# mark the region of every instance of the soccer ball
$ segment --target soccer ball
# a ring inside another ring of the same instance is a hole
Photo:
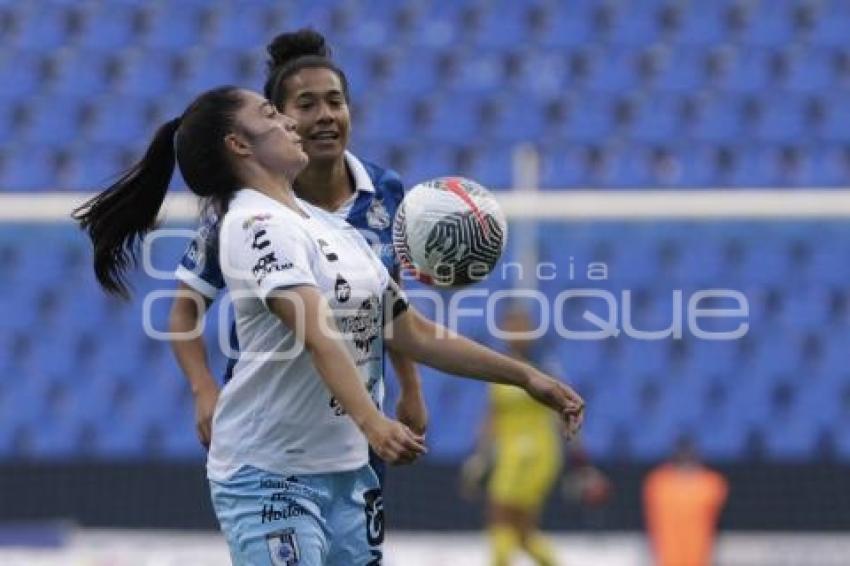
[[[462,287],[482,280],[490,273],[500,258],[507,242],[507,224],[504,213],[491,193],[476,182],[460,177],[441,177],[418,184],[409,191],[398,208],[393,224],[393,245],[402,265],[423,282],[442,287]]]

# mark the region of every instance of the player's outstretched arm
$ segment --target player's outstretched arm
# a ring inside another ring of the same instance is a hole
[[[583,419],[584,401],[573,389],[527,364],[505,356],[434,323],[420,315],[415,309],[409,308],[390,322],[386,337],[388,347],[408,356],[416,361],[445,372],[490,382],[519,386],[526,390],[533,398],[555,410],[564,421],[566,434],[571,437],[580,429]]]
[[[424,439],[399,422],[388,419],[376,407],[363,384],[350,353],[344,344],[342,335],[337,331],[330,307],[324,297],[317,288],[306,284],[271,293],[267,301],[270,309],[287,327],[291,328],[310,354],[315,367],[330,391],[361,430],[377,454],[385,461],[396,464],[409,463],[425,452]]]
[[[195,401],[195,421],[198,438],[202,445],[208,448],[211,440],[211,423],[219,392],[219,385],[209,369],[207,352],[202,335],[195,335],[195,331],[208,305],[208,301],[202,294],[180,281],[178,291],[172,304],[169,317],[170,343],[179,364],[190,385]]]
[[[390,349],[387,354],[392,364],[399,382],[400,390],[399,398],[396,407],[396,417],[415,432],[419,434],[424,434],[428,424],[428,414],[421,388],[421,382],[418,370],[414,362],[409,358]]]

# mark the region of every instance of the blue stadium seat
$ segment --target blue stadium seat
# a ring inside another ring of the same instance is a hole
[[[695,118],[690,127],[690,134],[694,140],[712,142],[734,142],[741,136],[743,128],[743,106],[740,98],[732,96],[708,96],[697,99]]]
[[[847,97],[843,96],[831,96],[825,99],[826,103],[826,114],[822,120],[822,124],[817,133],[819,138],[829,142],[834,142],[846,144],[850,141],[850,101]]]
[[[651,87],[663,91],[681,93],[688,93],[698,91],[706,84],[707,80],[705,68],[705,56],[702,50],[690,48],[656,48],[646,52],[651,56],[653,68]]]
[[[642,426],[630,428],[628,447],[630,456],[634,459],[641,462],[656,462],[669,455],[672,451],[678,438],[686,429],[680,425],[661,410],[642,417]]]
[[[373,95],[372,86],[381,82],[381,78],[373,73],[373,54],[370,50],[354,46],[333,51],[333,57],[336,63],[346,75],[351,93],[355,102],[362,99]],[[265,84],[265,71],[266,55],[262,54],[260,66],[263,78],[258,83]],[[392,61],[392,56],[382,52],[382,57],[386,57],[388,61]]]
[[[696,430],[697,448],[704,458],[710,461],[734,461],[746,456],[746,451],[751,427],[739,421],[731,411],[713,411]]]
[[[813,185],[820,187],[843,187],[847,185],[847,180],[850,179],[850,152],[843,148],[830,145],[826,147],[820,146],[813,146],[818,148],[813,158],[812,177]]]
[[[726,6],[725,2],[695,2],[691,3],[673,4],[680,13],[681,23],[674,32],[672,37],[673,41],[686,45],[701,46],[713,45],[723,43],[726,39],[727,32],[724,22],[724,14]]]
[[[454,72],[443,82],[444,88],[450,92],[477,93],[484,95],[491,94],[501,88],[504,83],[503,72],[504,66],[501,53],[492,51],[477,52],[474,57],[465,57],[460,59]]]
[[[235,49],[251,49],[256,47],[258,43],[264,41],[280,31],[271,27],[270,11],[269,6],[262,3],[251,2],[238,4],[223,4],[218,6],[213,15],[213,22],[208,37],[209,46],[216,48]]]
[[[90,190],[108,186],[110,180],[114,180],[127,166],[123,160],[123,151],[111,144],[101,145],[82,146],[71,152],[70,157],[69,176],[65,178],[66,187],[73,190]]]
[[[850,275],[850,266],[842,259],[847,257],[848,247],[845,235],[831,231],[826,233],[824,237],[813,241],[816,245],[811,246],[811,258],[806,275],[810,281],[823,285],[828,285],[834,288],[841,288],[848,275]]]
[[[443,143],[463,143],[474,139],[480,135],[482,130],[480,100],[478,96],[470,95],[459,95],[443,97],[430,101],[431,119],[421,126],[418,131],[418,135],[423,139]]]
[[[612,4],[613,23],[606,39],[613,44],[631,47],[641,47],[652,44],[659,38],[659,17],[658,6],[652,6],[650,1],[639,4],[626,3]]]
[[[237,70],[238,64],[236,52],[227,50],[197,49],[186,54],[185,63],[187,68],[185,77],[178,77],[177,81],[181,89],[188,94],[187,98],[191,99],[209,89],[225,85],[239,83]]]
[[[405,97],[397,96],[389,96],[387,97],[374,97],[363,101],[352,114],[355,119],[352,132],[359,139],[371,142],[380,142],[384,143],[402,138],[405,134],[413,129],[413,108],[410,100]]]
[[[80,46],[87,49],[106,51],[119,50],[134,45],[139,37],[141,18],[141,11],[139,7],[123,3],[109,2],[90,5],[86,5],[83,14],[83,27],[80,33]]]
[[[411,44],[417,51],[427,53],[427,51],[444,49],[458,44],[460,39],[460,30],[464,29],[461,21],[461,14],[466,8],[466,4],[462,2],[455,3],[445,3],[438,5],[431,4],[427,5],[427,11],[423,12],[419,20],[419,24],[411,30],[410,40]]]
[[[475,180],[492,190],[509,189],[513,187],[513,156],[514,146],[510,144],[491,144],[473,149],[471,147],[468,152],[470,157],[467,167],[460,167],[459,174]]]
[[[29,440],[25,453],[28,457],[42,460],[65,459],[72,459],[80,456],[80,429],[65,419],[58,419],[48,417],[30,425],[28,431]]]
[[[410,161],[408,167],[403,172],[404,178],[409,186],[422,181],[447,174],[446,173],[454,170],[454,152],[453,148],[447,145],[433,147],[429,146],[416,146],[410,155]]]
[[[20,51],[12,49],[3,49],[0,53],[0,99],[5,100],[23,99],[36,93],[40,88],[44,79],[43,70],[45,60],[42,55],[28,51]]]
[[[605,50],[596,50],[591,52],[589,75],[584,85],[590,90],[609,94],[617,94],[639,85],[638,62],[640,53],[630,48],[612,48]]]
[[[786,60],[788,67],[786,74],[782,82],[782,87],[793,93],[812,94],[827,92],[836,79],[834,67],[835,63],[834,59],[836,52],[826,49],[808,48],[797,48],[788,53]]]
[[[340,17],[334,17],[333,34],[334,45],[341,47],[340,51],[353,47],[374,49],[381,48],[393,42],[395,36],[399,33],[393,24],[392,14],[401,6],[388,3],[379,2],[368,2],[355,8],[351,7],[335,7],[345,13],[344,23],[340,25]]]
[[[592,41],[594,34],[593,13],[596,3],[586,0],[578,0],[573,2],[559,2],[549,7],[548,16],[545,20],[544,28],[534,34],[535,40],[545,47],[550,48],[568,48],[583,47]]]
[[[720,52],[722,60],[719,70],[714,78],[712,86],[720,91],[739,94],[750,94],[757,93],[771,87],[771,51],[764,49],[757,49],[727,48]]]
[[[810,159],[810,153],[801,148],[793,146],[775,147],[766,146],[750,152],[753,157],[756,177],[762,186],[771,187],[780,187],[811,186],[812,176],[812,163]],[[791,120],[789,127],[797,127]]]
[[[570,52],[563,50],[551,51],[538,48],[523,50],[513,49],[518,58],[518,68],[515,75],[506,74],[503,78],[503,88],[506,86],[516,92],[529,92],[537,96],[562,96],[565,89],[574,79],[569,63]]]
[[[655,180],[655,173],[652,161],[652,152],[649,148],[632,145],[622,145],[615,154],[616,164],[612,169],[607,185],[613,188],[645,188],[653,185]]]
[[[472,33],[472,40],[476,46],[488,49],[516,45],[523,45],[527,43],[530,35],[528,23],[528,14],[531,4],[524,2],[514,2],[510,0],[498,0],[488,6],[482,18],[480,23]]]
[[[809,132],[806,116],[806,100],[784,95],[765,97],[761,98],[759,117],[753,133],[756,139],[772,143],[779,143],[788,142],[797,144],[805,140]]]
[[[544,102],[530,97],[526,95],[506,96],[501,97],[495,104],[496,111],[495,122],[490,133],[493,139],[499,142],[536,142],[540,140],[546,130],[546,120]]]
[[[52,97],[39,97],[28,100],[27,111],[28,118],[26,127],[19,138],[28,144],[56,149],[73,143],[78,138],[82,107],[77,99],[63,100],[61,111],[57,111],[56,100]]]
[[[831,316],[830,294],[828,289],[820,287],[807,287],[800,289],[795,289],[793,293],[789,293],[782,312],[783,324],[791,330],[803,331],[810,330],[817,330],[826,326]]]
[[[583,186],[588,182],[584,169],[584,150],[578,146],[566,146],[557,145],[544,148],[541,161],[540,183],[543,188],[562,188]]]
[[[15,30],[9,46],[42,52],[49,52],[69,43],[69,29],[70,11],[68,6],[47,2],[21,4],[19,9],[15,11]]]
[[[201,5],[194,5],[190,2],[182,3],[174,4],[153,5],[146,12],[146,31],[140,42],[147,47],[157,50],[168,50],[175,51],[192,47],[201,42],[202,38],[202,23],[205,13]]]
[[[613,103],[610,98],[594,94],[585,94],[571,99],[571,108],[565,129],[564,138],[574,143],[579,142],[599,142],[605,139],[612,131],[614,127],[612,114]]]
[[[697,339],[688,342],[688,355],[685,362],[688,373],[695,375],[705,375],[709,373],[715,373],[719,375],[735,375],[740,368],[741,360],[739,353],[739,345],[734,341],[713,341]]]
[[[717,173],[715,162],[716,151],[714,147],[698,145],[688,145],[683,148],[680,155],[682,164],[681,179],[681,186],[694,188],[721,187],[725,184]]]
[[[681,135],[682,125],[682,104],[681,99],[675,96],[667,96],[657,93],[649,93],[644,97],[638,98],[634,118],[629,128],[630,138],[642,143],[662,143],[672,139],[677,139]]]
[[[794,40],[794,15],[793,10],[797,4],[791,0],[773,0],[768,10],[754,4],[748,6],[746,24],[738,38],[741,43],[745,45],[760,47],[781,47],[791,44]]]
[[[60,97],[64,100],[83,99],[101,94],[109,88],[109,78],[107,74],[108,61],[111,55],[105,55],[100,52],[87,50],[63,49],[57,53],[53,59],[54,69],[50,80],[45,83],[45,89],[53,97]]]
[[[6,190],[32,191],[47,190],[56,187],[56,180],[54,168],[54,154],[50,149],[41,145],[28,146],[20,145],[7,149],[2,152],[2,161],[0,161],[0,185]]]
[[[799,462],[811,460],[816,455],[817,445],[823,431],[822,427],[807,414],[794,413],[789,407],[788,413],[781,411],[773,418],[765,422],[760,431],[768,456],[775,461],[784,461]]]
[[[432,96],[440,91],[436,88],[438,83],[437,60],[436,52],[430,51],[417,51],[412,50],[391,58],[386,81],[387,89],[394,95]],[[364,90],[368,86],[364,84],[359,87]]]
[[[174,80],[173,61],[169,51],[146,50],[129,53],[120,59],[120,73],[112,89],[113,93],[127,96],[154,99],[165,93],[172,91]]]
[[[87,128],[86,139],[96,144],[119,144],[136,146],[143,150],[152,134],[152,124],[148,123],[147,114],[150,105],[146,100],[122,95],[102,97],[93,106],[95,112],[90,125]]]
[[[819,46],[845,48],[847,44],[846,30],[850,27],[850,6],[841,0],[824,2],[816,11],[816,18],[814,27],[807,39],[813,44]]]

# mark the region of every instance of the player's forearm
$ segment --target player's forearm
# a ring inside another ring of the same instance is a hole
[[[194,394],[209,388],[219,388],[217,383],[209,368],[206,347],[201,336],[187,337],[196,329],[200,316],[193,301],[183,298],[177,298],[172,308],[169,327],[173,337],[170,342],[176,358]]]
[[[394,322],[393,335],[389,342],[390,347],[414,360],[444,372],[489,382],[525,387],[535,370],[530,366],[496,352],[484,346],[429,321],[411,308]]]
[[[400,353],[390,349],[387,352],[396,374],[402,395],[417,395],[421,394],[421,382],[418,370],[413,360]]]
[[[364,431],[381,419],[381,415],[368,393],[352,358],[336,328],[330,309],[325,300],[314,287],[305,286],[291,289],[268,300],[270,309],[287,327],[291,328],[310,354],[315,367],[321,378],[332,394],[360,429]]]
[[[359,428],[364,431],[370,426],[374,425],[376,420],[381,416],[362,382],[349,352],[341,344],[325,343],[320,345],[314,345],[310,350],[313,362],[320,376],[332,394]]]

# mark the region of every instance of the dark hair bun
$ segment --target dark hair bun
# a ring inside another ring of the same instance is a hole
[[[270,69],[284,65],[302,56],[316,56],[330,58],[331,51],[323,35],[311,28],[303,28],[293,32],[278,34],[267,46],[267,51],[270,57],[267,63]]]

